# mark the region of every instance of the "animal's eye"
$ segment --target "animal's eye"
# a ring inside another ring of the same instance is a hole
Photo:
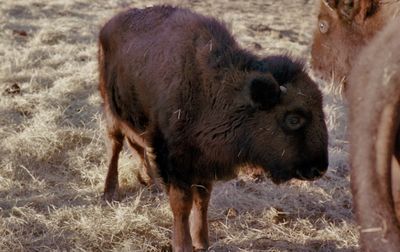
[[[288,129],[294,131],[300,129],[305,123],[305,118],[297,114],[290,114],[285,117],[285,124]]]
[[[325,20],[320,20],[319,23],[319,28],[320,32],[324,34],[328,32],[329,28],[329,23]]]

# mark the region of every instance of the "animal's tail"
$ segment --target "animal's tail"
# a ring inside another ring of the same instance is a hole
[[[104,59],[104,50],[101,42],[99,39],[98,44],[98,62],[99,80],[99,85],[98,87],[103,100],[106,99],[106,67]]]

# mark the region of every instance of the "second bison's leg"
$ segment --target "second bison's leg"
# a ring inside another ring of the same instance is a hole
[[[400,226],[400,125],[398,125],[397,130],[397,134],[395,144],[394,152],[394,156],[392,160],[392,188],[393,197],[397,219]],[[399,121],[398,124],[400,124]]]
[[[205,184],[201,185],[192,185],[193,199],[193,205],[192,212],[190,218],[190,231],[193,242],[193,247],[194,245],[195,250],[202,250],[206,251],[209,245],[208,232],[208,227],[207,214],[208,206],[211,194],[212,186],[211,184]]]
[[[111,131],[109,130],[107,135],[108,139],[107,143],[108,153],[109,162],[108,171],[105,184],[104,194],[103,198],[107,201],[112,201],[118,199],[118,160],[120,151],[122,150],[124,137],[121,132],[117,131]]]
[[[189,217],[192,206],[192,202],[193,198],[190,188],[185,189],[172,184],[168,186],[169,200],[173,215],[174,220],[173,225],[173,231],[172,246],[174,252],[189,252],[193,250],[192,246],[192,242],[190,234],[189,223]]]
[[[400,225],[400,125],[399,125],[397,130],[396,143],[395,142],[394,156],[392,160],[392,189],[395,207],[396,215],[397,215],[397,219]]]
[[[400,225],[400,162],[400,156],[394,156],[392,160],[392,188],[393,200],[397,217],[398,222]]]

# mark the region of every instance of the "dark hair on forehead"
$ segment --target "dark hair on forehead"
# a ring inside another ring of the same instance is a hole
[[[272,74],[279,84],[284,84],[290,81],[298,75],[305,72],[305,66],[303,61],[299,59],[295,59],[287,55],[272,55],[274,56],[269,56],[261,59],[255,66],[255,70],[263,72],[269,72]]]

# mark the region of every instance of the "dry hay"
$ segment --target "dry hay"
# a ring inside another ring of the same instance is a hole
[[[119,204],[105,205],[100,201],[106,170],[105,149],[103,135],[104,130],[97,87],[97,34],[100,26],[115,13],[130,6],[141,7],[165,2],[156,1],[100,0],[2,0],[0,6],[0,130],[0,251],[154,251],[169,250],[172,218],[165,193],[155,193],[139,184],[135,176],[139,163],[128,151],[123,152],[120,163],[122,190],[125,196]],[[348,146],[346,138],[346,113],[342,100],[329,85],[324,88],[328,128],[330,133],[330,168],[324,179],[313,182],[294,181],[278,186],[268,181],[257,183],[244,176],[226,183],[218,183],[213,192],[209,215],[211,250],[218,251],[351,251],[357,248],[358,232],[352,215],[347,158]],[[244,1],[214,0],[199,1],[193,0],[172,2],[224,20],[243,46],[261,54],[289,51],[296,55],[308,57],[316,13],[314,2],[305,0],[254,0]]]

